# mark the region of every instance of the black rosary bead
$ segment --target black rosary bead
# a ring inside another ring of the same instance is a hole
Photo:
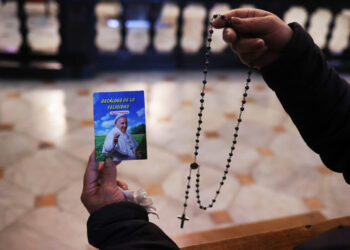
[[[198,116],[201,117],[202,117],[202,113],[198,113]]]
[[[246,97],[247,97],[247,93],[244,93],[243,96]]]
[[[203,209],[203,206],[200,206],[200,209]]]
[[[189,191],[185,190],[187,191],[184,193],[189,194]]]
[[[196,133],[197,138],[200,134],[201,133]]]
[[[196,184],[197,189],[199,186],[199,184]]]
[[[210,42],[213,40],[210,38],[208,38],[207,41]]]
[[[198,195],[195,197],[198,199],[201,197]]]
[[[219,16],[216,14],[214,14],[213,17],[215,19]]]
[[[236,126],[235,129],[237,132],[239,129],[239,127]]]
[[[199,127],[196,129],[199,131],[201,131],[201,128]]]
[[[221,192],[218,190],[215,192],[218,194]]]
[[[237,135],[235,132],[234,137],[238,137],[238,133]]]
[[[237,121],[240,123],[241,121],[242,123],[242,119],[240,117]]]
[[[236,144],[238,142],[235,140],[234,139],[233,144]]]
[[[240,110],[243,111],[244,111],[244,107],[241,107]]]
[[[245,104],[246,102],[246,100],[242,100],[242,104]]]
[[[203,80],[202,83],[205,84],[208,82],[205,80]]]
[[[249,77],[247,80],[248,83],[252,81],[251,80]]]
[[[185,199],[188,199],[190,197],[187,195],[186,194]]]
[[[197,143],[199,143],[199,140],[197,139],[194,141]]]
[[[231,148],[232,151],[236,149],[235,148],[233,145]]]
[[[224,183],[225,182],[220,182],[220,185],[223,185]]]
[[[197,156],[198,154],[198,152],[196,152],[193,154]]]
[[[200,166],[198,164],[194,162],[195,163],[193,163],[190,165],[191,169],[195,170],[196,169]]]
[[[222,176],[224,177],[221,179],[226,180],[226,176]]]
[[[212,202],[215,203],[216,201],[216,199],[213,199]]]
[[[190,187],[190,185],[187,185],[188,190]]]
[[[199,193],[199,190],[196,190],[196,193]]]
[[[231,159],[227,159],[227,162],[230,163],[231,161]]]
[[[191,176],[188,176],[187,179],[190,180],[191,178]]]
[[[188,204],[184,203],[184,207],[187,207],[187,205]]]
[[[201,96],[204,97],[205,93],[204,94],[202,91]]]
[[[200,204],[201,203],[198,199],[197,203]]]
[[[209,31],[210,34],[213,34],[213,30],[211,28]]]
[[[211,208],[214,206],[211,204],[208,206]]]
[[[223,172],[226,174],[229,172],[226,170]]]
[[[229,153],[229,156],[232,157],[234,155],[231,153]]]
[[[202,122],[202,120],[199,120],[198,123],[201,124]]]
[[[245,89],[248,90],[249,88],[249,86],[246,86]]]
[[[196,176],[199,177],[200,177],[200,174],[197,173]]]

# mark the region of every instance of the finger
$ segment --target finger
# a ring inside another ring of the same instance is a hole
[[[95,155],[95,149],[91,154],[88,161],[86,170],[84,176],[84,189],[87,188],[92,187],[90,186],[95,185],[97,184],[98,176],[98,168],[99,164],[96,162]]]
[[[233,17],[246,18],[257,17],[261,17],[266,16],[271,14],[269,12],[257,9],[251,9],[244,8],[240,9],[235,9],[228,12],[223,15],[229,20]],[[214,28],[221,28],[225,27],[226,23],[226,21],[218,16],[212,23]]]
[[[239,54],[240,59],[242,62],[243,63],[249,66],[254,65],[255,65],[254,62],[259,58],[263,56],[268,50],[267,46],[265,46],[260,49],[250,53],[245,53]]]
[[[280,56],[280,54],[275,52],[267,51],[267,52],[258,58],[253,62],[254,67],[260,70],[262,68],[268,65],[269,65],[277,60]]]
[[[257,38],[240,38],[234,43],[231,44],[233,45],[232,47],[235,52],[239,54],[246,53],[252,53],[260,49],[265,46],[265,43],[263,39]]]
[[[117,185],[123,189],[126,190],[128,190],[128,186],[126,182],[125,184],[125,182],[118,179],[117,180]]]
[[[116,167],[112,159],[111,158],[107,158],[106,157],[105,162],[101,170],[101,185],[112,184],[116,184],[116,180],[117,174]]]
[[[236,40],[237,39],[237,35],[235,31],[231,28],[225,28],[223,31],[223,40],[228,43],[234,43]]]
[[[263,36],[272,32],[274,32],[275,27],[272,25],[274,22],[274,16],[270,15],[270,16],[259,17],[245,18],[233,17],[230,19],[231,21],[232,28],[237,32],[244,34],[248,34],[254,37]]]

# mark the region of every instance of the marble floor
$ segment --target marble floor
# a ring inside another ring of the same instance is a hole
[[[117,72],[102,74],[91,80],[39,81],[0,80],[0,249],[84,249],[94,249],[87,243],[86,230],[87,212],[80,201],[83,174],[88,157],[94,146],[92,102],[92,93],[104,91],[144,90],[146,97],[146,117],[149,160],[124,162],[118,167],[119,178],[127,182],[131,189],[144,188],[153,199],[161,219],[150,216],[151,221],[157,224],[169,235],[174,235],[253,222],[319,210],[328,218],[350,215],[350,188],[343,180],[342,176],[326,169],[318,157],[305,144],[273,93],[255,71],[233,161],[228,178],[214,208],[204,212],[198,209],[194,200],[190,200],[187,214],[191,220],[180,230],[178,216],[182,211],[186,179],[189,164],[192,160],[200,90],[201,72]],[[202,200],[206,203],[211,200],[223,172],[234,127],[233,120],[237,115],[246,73],[242,71],[218,71],[210,73],[199,160],[202,179]],[[194,199],[194,190],[189,196]]]

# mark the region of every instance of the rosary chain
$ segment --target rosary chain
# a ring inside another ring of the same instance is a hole
[[[208,206],[203,206],[200,197],[200,167],[197,163],[197,159],[199,147],[199,140],[201,129],[204,106],[205,87],[207,83],[207,77],[209,61],[213,31],[212,21],[216,19],[219,15],[214,15],[211,21],[209,26],[208,37],[206,43],[205,62],[203,71],[204,77],[202,84],[203,84],[201,93],[200,106],[200,110],[198,114],[198,125],[197,129],[195,142],[194,161],[190,166],[190,170],[187,179],[187,185],[185,193],[185,198],[183,214],[183,218],[185,218],[185,213],[187,205],[187,201],[189,197],[189,193],[192,173],[193,170],[197,169],[196,178],[196,196],[198,205],[200,209],[205,210],[208,208],[212,208],[216,200],[227,177],[228,171],[230,167],[231,159],[237,143],[238,132],[240,124],[242,121],[242,114],[244,110],[244,106],[246,103],[247,93],[249,89],[249,84],[251,81],[252,67],[249,68],[248,75],[244,89],[244,91],[238,118],[234,128],[235,131],[233,135],[234,139],[233,139],[231,148],[224,173],[217,189],[214,197],[211,202]],[[225,18],[224,14],[219,17],[226,22],[226,27],[231,27],[231,22]]]

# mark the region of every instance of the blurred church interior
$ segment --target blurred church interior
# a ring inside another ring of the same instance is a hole
[[[258,71],[254,71],[238,140],[238,145],[233,157],[228,179],[213,209],[206,211],[199,210],[192,191],[188,209],[189,221],[182,230],[177,216],[182,213],[188,168],[192,160],[202,79],[208,20],[215,13],[223,13],[237,7],[262,8],[277,14],[287,22],[298,22],[308,31],[333,65],[349,82],[350,56],[349,44],[350,26],[350,4],[343,1],[263,1],[173,1],[151,0],[147,1],[45,0],[1,0],[0,6],[0,249],[22,250],[51,249],[95,249],[87,242],[86,227],[88,213],[80,201],[83,175],[88,158],[94,147],[93,92],[144,90],[145,94],[148,160],[122,162],[118,168],[118,178],[128,183],[130,189],[143,188],[153,200],[160,218],[150,215],[150,219],[183,246],[193,244],[188,239],[179,236],[207,230],[215,230],[278,219],[310,215],[327,220],[350,215],[350,188],[340,175],[327,169],[316,154],[308,148],[271,89],[266,85]],[[202,200],[207,204],[212,198],[223,173],[233,134],[234,123],[238,116],[247,70],[223,40],[221,31],[215,31],[213,36],[212,57],[209,68],[203,129],[200,148]]]

